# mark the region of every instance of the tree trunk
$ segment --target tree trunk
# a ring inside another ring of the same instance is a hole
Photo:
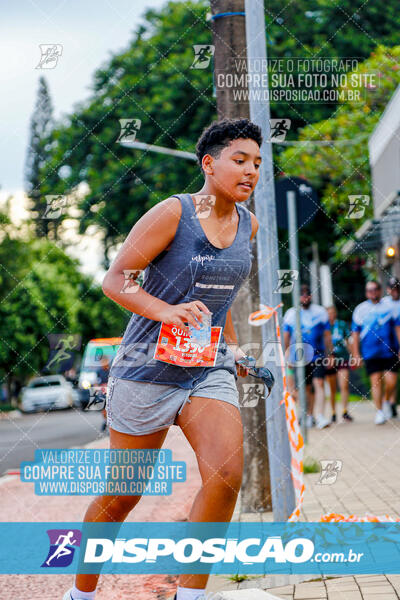
[[[272,504],[266,429],[265,403],[261,401],[254,407],[242,407],[241,412],[244,428],[244,473],[241,494],[242,512],[267,511],[272,510]],[[244,74],[247,70],[240,70],[247,62],[245,17],[240,14],[213,19],[214,68],[217,97],[217,110],[219,119],[228,118],[249,118],[249,103],[234,101],[232,94],[232,89],[219,85],[218,73]],[[242,287],[232,307],[232,317],[240,345],[245,352],[258,358],[262,353],[262,345],[261,328],[248,326],[247,318],[250,313],[259,309],[259,291],[257,246],[253,240],[252,250],[254,258],[250,275]],[[213,15],[232,12],[244,12],[244,0],[211,0],[211,10]],[[238,388],[242,400],[244,389],[243,384],[254,384],[254,378],[238,378]],[[254,213],[254,199],[252,195],[246,205],[249,210]]]

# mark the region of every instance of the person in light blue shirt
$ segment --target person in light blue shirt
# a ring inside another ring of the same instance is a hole
[[[396,315],[400,315],[400,280],[395,277],[390,277],[387,283],[387,295],[383,297],[382,301],[387,303],[396,311]],[[398,418],[397,410],[396,385],[389,399],[390,405],[390,409],[389,414],[390,418]],[[398,343],[397,336],[394,335],[393,346],[398,354],[400,347]]]
[[[304,355],[307,398],[307,427],[312,426],[313,418],[314,399],[312,387],[314,388],[315,396],[316,424],[319,429],[329,426],[330,422],[324,415],[325,396],[324,387],[325,368],[324,364],[326,351],[331,355],[333,350],[332,343],[330,325],[327,312],[325,308],[312,302],[312,296],[308,285],[302,285],[300,289],[300,302],[301,306],[300,313],[302,340]],[[285,313],[283,324],[283,332],[285,351],[289,350],[289,364],[288,379],[292,389],[294,386],[292,368],[298,364],[296,337],[296,312],[294,306]]]
[[[396,386],[399,363],[398,350],[395,343],[395,336],[400,342],[400,317],[397,311],[386,301],[382,300],[382,287],[377,281],[369,281],[366,285],[366,294],[367,300],[358,305],[354,311],[352,320],[353,354],[356,364],[360,365],[363,360],[371,382],[371,391],[373,400],[377,409],[375,424],[382,424],[388,419],[383,410],[383,399],[388,402]]]

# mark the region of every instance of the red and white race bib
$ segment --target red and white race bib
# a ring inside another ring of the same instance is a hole
[[[169,325],[162,323],[159,334],[156,347],[153,358],[157,360],[178,366],[191,367],[202,367],[215,366],[217,353],[222,327],[211,327],[211,344],[207,346],[200,346],[196,343],[192,342],[186,332],[174,325]]]

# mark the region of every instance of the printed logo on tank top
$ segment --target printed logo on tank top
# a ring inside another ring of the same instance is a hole
[[[205,261],[210,261],[216,258],[212,255],[205,255],[203,256],[199,255],[195,255],[197,256],[193,256],[191,260],[202,264],[203,265]]]

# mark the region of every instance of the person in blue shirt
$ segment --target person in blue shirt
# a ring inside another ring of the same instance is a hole
[[[396,277],[390,277],[387,283],[387,295],[382,298],[383,302],[387,302],[396,312],[398,314],[400,314],[400,280]],[[398,414],[397,413],[396,385],[389,399],[390,405],[386,405],[389,418],[397,418]],[[395,335],[394,344],[394,348],[398,354],[400,349],[397,338]]]
[[[319,429],[329,426],[330,422],[324,415],[325,396],[324,387],[325,368],[324,364],[326,352],[331,355],[333,350],[330,325],[326,308],[313,303],[309,285],[302,285],[300,289],[300,302],[301,306],[300,315],[303,349],[304,349],[305,371],[308,415],[306,423],[307,427],[311,427],[313,423],[314,396],[312,388],[314,388],[315,398],[316,424]],[[283,323],[283,331],[285,351],[289,350],[289,378],[293,379],[293,367],[298,361],[296,354],[296,315],[295,308],[293,307],[286,312]]]
[[[399,361],[398,349],[395,343],[395,337],[400,343],[400,317],[397,311],[387,302],[382,299],[382,289],[380,283],[373,280],[366,283],[366,294],[367,300],[358,305],[354,311],[352,320],[353,356],[357,365],[361,365],[361,361],[363,360],[371,382],[371,394],[377,410],[374,423],[378,425],[385,423],[387,418],[383,410],[383,400],[388,401],[396,386]]]
[[[332,367],[326,370],[326,376],[330,390],[330,396],[332,411],[332,422],[336,423],[336,397],[337,383],[339,383],[340,394],[342,405],[342,415],[343,421],[348,422],[354,421],[352,417],[348,412],[349,384],[349,375],[350,371],[349,360],[350,358],[348,346],[348,341],[351,333],[349,325],[344,321],[337,318],[337,312],[335,306],[329,306],[327,310],[331,327],[333,350],[334,363]]]

